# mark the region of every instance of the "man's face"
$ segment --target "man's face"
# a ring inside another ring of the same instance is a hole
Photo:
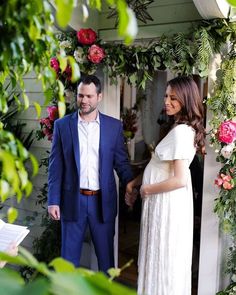
[[[80,83],[77,90],[77,104],[82,115],[87,115],[91,113],[96,110],[99,102],[101,101],[102,97],[101,92],[99,95],[96,91],[96,87],[94,83],[92,83],[88,85],[81,83]]]

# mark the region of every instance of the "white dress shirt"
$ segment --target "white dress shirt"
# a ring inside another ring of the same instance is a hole
[[[96,190],[100,189],[99,184],[99,152],[100,130],[100,124],[99,113],[94,121],[87,122],[82,119],[78,112],[78,133],[79,137],[80,159],[80,188],[85,189]]]

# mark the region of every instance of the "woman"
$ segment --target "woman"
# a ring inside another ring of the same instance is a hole
[[[139,268],[138,285],[138,293],[148,295],[191,295],[191,272],[193,229],[193,202],[191,180],[189,166],[193,159],[196,151],[204,152],[204,141],[205,133],[203,125],[203,107],[197,86],[193,79],[188,77],[177,77],[168,82],[165,97],[165,110],[167,115],[171,117],[172,124],[170,130],[157,146],[151,160],[145,169],[140,193],[143,200],[142,209],[140,240],[138,268]],[[135,186],[141,185],[141,177],[137,177],[129,185],[126,195],[126,203],[131,206],[133,202],[133,197],[132,192]]]

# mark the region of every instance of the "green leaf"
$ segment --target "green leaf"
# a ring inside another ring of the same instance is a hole
[[[75,270],[75,268],[73,264],[67,261],[62,258],[58,257],[51,261],[51,264],[50,262],[49,266],[53,266],[57,273],[58,272],[71,272]]]
[[[64,87],[63,83],[59,80],[57,80],[58,85],[59,89],[58,93],[60,101],[64,101]]]
[[[59,117],[61,118],[65,115],[66,109],[66,107],[65,102],[59,101],[58,104]]]
[[[108,271],[108,273],[112,278],[119,277],[121,273],[121,269],[119,268],[110,268]]]
[[[74,84],[80,77],[80,71],[79,66],[76,62],[73,57],[69,56],[68,59],[70,65],[72,70],[72,75],[71,80]]]
[[[227,1],[231,6],[236,7],[236,0],[227,0]]]
[[[34,101],[34,106],[36,111],[37,117],[38,118],[40,118],[41,112],[41,107],[39,103],[35,102]]]
[[[71,18],[73,10],[73,5],[74,1],[72,0],[55,0],[56,8],[56,18],[59,25],[59,26],[63,28],[67,26]]]
[[[100,11],[101,9],[101,0],[89,0],[89,6],[93,8],[95,8]]]
[[[10,223],[15,223],[13,222],[17,219],[18,215],[18,212],[15,208],[11,207],[10,207],[7,212],[7,216],[9,224]]]
[[[29,36],[32,41],[36,41],[36,38],[37,40],[40,36],[40,30],[36,27],[34,22],[31,22],[29,28]]]
[[[131,84],[135,84],[137,80],[137,75],[138,74],[134,73],[129,77],[129,82],[130,80]]]
[[[0,284],[1,288],[0,293],[3,295],[10,295],[27,294],[25,293],[20,293],[23,291],[24,281],[20,274],[6,267],[2,269],[0,269]]]
[[[36,268],[37,270],[37,266],[39,265],[39,263],[35,257],[27,250],[24,248],[20,246],[19,247],[19,253],[20,253],[23,260],[23,261],[27,261],[28,266],[31,267]]]
[[[138,27],[136,18],[134,13],[133,10],[128,7],[127,6],[128,22],[128,23],[125,29],[124,38],[125,36],[125,43],[127,44],[131,44],[135,38],[138,32]]]
[[[1,201],[4,202],[5,202],[7,198],[10,193],[10,187],[9,183],[5,180],[4,179],[0,179],[0,191]]]
[[[26,197],[29,197],[32,192],[33,186],[31,182],[29,181],[28,180],[24,187],[24,192],[25,190]]]
[[[117,6],[117,7],[119,19],[118,30],[119,35],[124,35],[128,24],[129,18],[127,10],[127,5],[125,1],[122,0],[118,1]]]
[[[50,286],[50,282],[45,278],[37,278],[37,279],[31,282],[30,282],[25,286],[23,291],[22,294],[42,295],[49,295]]]
[[[38,173],[39,165],[38,167],[38,162],[36,158],[33,154],[30,153],[29,155],[33,169],[32,177],[33,176],[34,176]]]
[[[23,92],[22,95],[24,101],[25,109],[28,109],[29,107],[29,99],[25,92]]]
[[[64,72],[67,66],[68,62],[68,61],[67,57],[63,57],[62,55],[57,55],[57,57],[59,61],[61,71]]]

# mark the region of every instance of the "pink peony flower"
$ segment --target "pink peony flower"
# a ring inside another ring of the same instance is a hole
[[[47,110],[48,116],[51,121],[55,121],[55,118],[56,120],[59,116],[58,111],[58,107],[54,106],[51,106],[47,107]]]
[[[229,190],[233,188],[234,186],[234,184],[233,184],[231,175],[226,175],[222,173],[219,175],[218,176],[216,180],[215,178],[215,183],[219,188],[223,187],[224,189]]]
[[[236,138],[236,123],[232,121],[225,121],[223,122],[222,122],[218,130],[218,137],[219,141],[225,143],[229,144],[233,142]]]
[[[228,183],[227,181],[223,183],[223,188],[227,190],[230,190],[235,186],[229,182]]]
[[[105,56],[105,52],[104,49],[96,45],[92,45],[89,49],[88,54],[88,59],[92,62],[96,64],[98,64],[103,60]]]
[[[217,185],[219,187],[221,187],[223,183],[223,181],[219,176],[216,180],[215,178],[215,183],[214,181],[215,185]]]
[[[59,73],[60,67],[58,59],[56,57],[52,57],[50,60],[50,66],[54,69],[57,74]]]
[[[97,37],[96,32],[89,28],[90,29],[81,29],[77,32],[77,36],[78,40],[81,44],[88,45],[89,45],[93,44],[96,40]]]

